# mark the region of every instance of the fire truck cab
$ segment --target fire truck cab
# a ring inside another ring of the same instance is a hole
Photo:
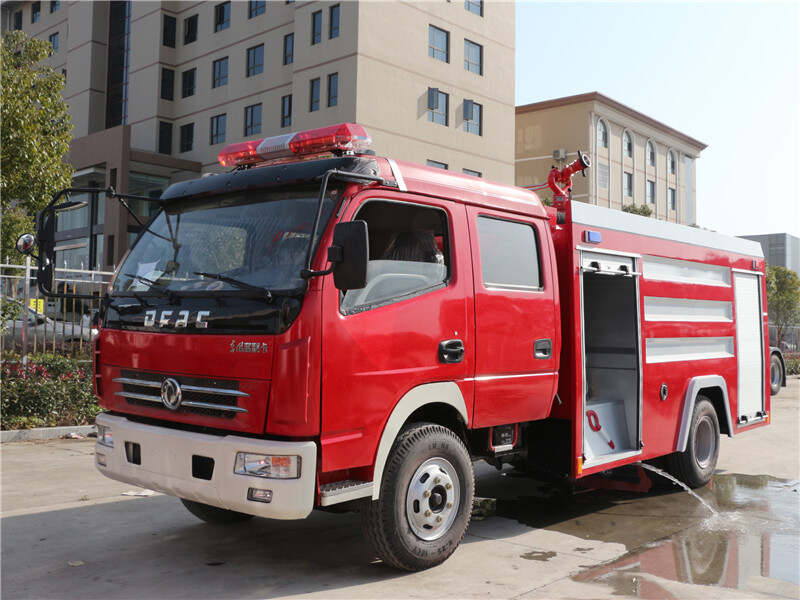
[[[694,487],[708,483],[716,465],[720,433],[731,435],[769,422],[769,389],[763,256],[757,243],[571,201],[565,188],[573,173],[588,166],[586,157],[551,175],[556,206],[546,208],[532,191],[373,155],[367,148],[369,137],[360,125],[343,125],[232,145],[219,156],[233,171],[174,184],[161,196],[161,210],[145,225],[104,296],[100,332],[94,343],[94,386],[104,412],[97,417],[96,468],[106,476],[176,496],[199,518],[216,523],[255,517],[302,519],[314,509],[342,505],[362,511],[367,534],[382,559],[397,568],[417,570],[441,563],[455,550],[469,524],[474,490],[473,459],[573,480],[626,464],[667,456],[669,469]],[[66,203],[58,196],[39,219],[40,287],[52,294],[52,218]]]

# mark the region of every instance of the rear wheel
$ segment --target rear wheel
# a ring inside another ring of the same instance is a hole
[[[425,569],[441,563],[454,552],[466,531],[471,515],[474,492],[474,479],[471,460],[467,449],[455,433],[444,427],[433,424],[414,424],[402,432],[394,444],[382,478],[379,499],[368,504],[362,512],[364,530],[374,549],[384,562],[399,569],[414,571]]]
[[[770,364],[770,377],[771,395],[774,396],[779,393],[783,379],[783,366],[778,354],[772,354]]]
[[[719,436],[720,432],[717,414],[710,400],[704,396],[698,395],[694,409],[689,436],[685,451],[672,454],[667,457],[668,471],[692,488],[697,488],[705,485],[711,480],[717,463],[719,452]]]
[[[254,516],[205,504],[185,499],[180,500],[188,510],[196,517],[210,524],[226,525],[248,520]]]

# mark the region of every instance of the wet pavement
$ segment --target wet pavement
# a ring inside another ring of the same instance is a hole
[[[608,585],[616,594],[641,598],[685,597],[673,582],[738,590],[750,594],[795,598],[800,597],[800,483],[765,476],[717,474],[709,486],[695,491],[720,514],[713,516],[702,504],[680,489],[663,484],[647,493],[588,490],[571,495],[550,484],[534,483],[524,491],[508,480],[524,479],[511,470],[483,477],[478,483],[479,515],[504,517],[534,528],[558,532],[586,540],[586,544],[572,549],[575,553],[590,552],[596,542],[624,544],[627,552],[615,560],[585,569],[572,576],[573,581]],[[522,553],[523,558],[546,561],[558,559],[555,552]],[[719,597],[713,590],[705,590],[709,597]]]

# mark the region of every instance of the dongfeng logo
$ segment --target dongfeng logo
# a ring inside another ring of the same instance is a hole
[[[167,378],[161,383],[160,394],[162,402],[166,408],[174,411],[180,407],[182,399],[182,393],[180,385],[174,378]]]

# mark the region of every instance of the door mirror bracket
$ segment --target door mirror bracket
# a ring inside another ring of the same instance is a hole
[[[328,269],[317,271],[305,269],[300,273],[303,279],[334,273],[334,284],[338,290],[361,289],[366,285],[369,250],[367,222],[361,220],[338,223],[334,229],[332,245],[328,249],[328,261],[331,265]]]

